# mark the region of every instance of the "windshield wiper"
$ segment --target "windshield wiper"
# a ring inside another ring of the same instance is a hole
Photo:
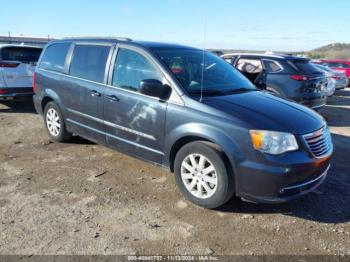
[[[257,91],[257,89],[247,88],[236,88],[238,89],[226,90],[222,91],[226,94],[233,94],[247,92],[253,91]]]
[[[216,96],[216,95],[220,96],[224,95],[240,93],[253,91],[257,91],[256,89],[246,88],[236,88],[238,89],[226,90],[201,90],[203,91],[197,90],[190,93],[193,94],[201,94],[201,93],[206,96]]]
[[[225,95],[225,92],[222,90],[199,90],[197,91],[193,91],[189,93],[194,94],[199,94],[199,96],[202,92],[203,95]]]

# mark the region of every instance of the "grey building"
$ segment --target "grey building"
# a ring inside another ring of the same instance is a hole
[[[46,45],[46,43],[55,39],[48,37],[50,36],[43,38],[45,37],[38,37],[20,36],[0,35],[0,44],[22,44],[34,46],[42,46]]]

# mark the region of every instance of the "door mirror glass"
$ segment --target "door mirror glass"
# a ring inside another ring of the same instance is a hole
[[[163,100],[169,98],[171,91],[171,90],[170,86],[166,85],[162,85],[164,84],[160,81],[155,79],[145,79],[140,82],[139,88],[139,92],[142,94],[150,96],[159,98]]]

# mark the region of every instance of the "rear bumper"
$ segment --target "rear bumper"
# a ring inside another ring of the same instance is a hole
[[[343,89],[347,87],[349,83],[347,79],[346,81],[336,81],[335,84],[335,89],[338,90]]]
[[[6,100],[7,99],[12,99],[26,97],[31,97],[34,95],[32,87],[23,87],[19,88],[0,88],[0,99]]]
[[[339,86],[336,86],[336,90],[341,90],[346,88],[347,86],[348,85],[343,86],[343,85]]]
[[[303,105],[311,108],[316,109],[320,108],[326,105],[327,99],[327,94],[323,93],[322,95],[318,94],[316,95],[312,95],[301,97],[294,98],[295,101]]]
[[[43,111],[41,105],[41,97],[37,96],[39,95],[34,95],[33,98],[34,108],[35,106],[36,111],[39,115],[43,115]]]

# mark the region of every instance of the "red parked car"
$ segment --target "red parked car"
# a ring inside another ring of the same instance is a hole
[[[334,60],[323,59],[325,60],[320,60],[320,63],[329,67],[336,71],[343,72],[345,73],[349,80],[350,80],[350,61],[337,59],[338,60],[332,59]]]

